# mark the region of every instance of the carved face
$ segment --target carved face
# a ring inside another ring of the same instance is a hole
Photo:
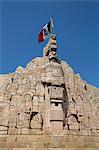
[[[32,115],[31,126],[32,130],[33,129],[37,128],[35,129],[41,129],[42,127],[42,118],[41,114],[38,113],[33,115],[32,113],[33,117]]]

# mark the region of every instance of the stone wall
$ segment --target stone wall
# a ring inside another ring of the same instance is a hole
[[[27,134],[31,133],[31,130],[35,130],[35,128],[39,130],[42,129],[46,129],[47,125],[50,129],[50,118],[60,118],[60,120],[64,120],[64,130],[70,130],[75,129],[83,132],[90,132],[88,131],[98,132],[99,118],[98,119],[99,97],[99,89],[92,86],[83,81],[79,75],[75,75],[69,65],[63,62],[60,64],[56,62],[51,62],[50,63],[46,56],[45,58],[37,58],[28,63],[25,69],[19,66],[14,73],[6,75],[1,75],[0,78],[0,134],[22,134],[27,133]],[[63,119],[61,108],[63,107],[64,115],[65,119]],[[60,109],[54,107],[54,102],[56,106],[59,104]],[[55,111],[60,113],[60,117],[54,113]],[[53,113],[53,117],[49,116]],[[36,123],[36,119],[38,120]],[[51,107],[50,105],[51,102]]]
[[[68,135],[64,136],[54,135],[55,136],[49,135],[26,135],[5,135],[1,136],[0,134],[0,150],[98,150],[99,148],[99,138],[96,136],[76,136]]]
[[[62,136],[72,135],[75,136],[89,136],[93,135],[98,137],[99,133],[99,89],[88,84],[81,79],[80,75],[75,75],[72,70],[70,66],[66,63],[62,61],[58,62],[49,61],[49,60],[46,56],[43,58],[36,58],[29,62],[26,66],[26,68],[22,68],[20,65],[16,70],[15,73],[4,75],[0,75],[0,137],[12,137],[13,134],[19,136],[23,135],[27,135],[27,140],[29,137],[29,135],[49,135],[53,133],[53,137],[56,134]]]
[[[94,132],[98,132],[99,130],[99,89],[86,83],[86,82],[82,80],[79,74],[75,75],[73,72],[73,70],[67,65],[69,64],[64,64],[64,62],[62,62],[62,66],[64,74],[65,80],[66,89],[68,98],[68,107],[66,119],[66,129],[73,130],[71,129],[76,129],[84,133],[84,134],[91,131]]]

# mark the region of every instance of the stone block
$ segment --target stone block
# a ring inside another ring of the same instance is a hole
[[[23,134],[22,133],[22,128],[20,127],[19,126],[17,130],[19,135]]]
[[[3,131],[1,130],[6,131],[9,129],[5,126],[0,126],[0,131]]]
[[[50,99],[51,103],[58,103],[62,105],[63,101],[62,99]]]
[[[7,91],[6,91],[3,96],[4,97],[0,96],[2,99],[3,100],[6,102],[10,102],[11,98],[11,93],[10,93]]]
[[[7,102],[2,102],[4,101],[0,102],[0,125],[3,126],[8,126],[9,114],[9,103]]]
[[[50,115],[50,120],[52,120],[63,121],[63,110],[51,110]]]
[[[39,83],[36,85],[36,94],[42,96],[44,96],[44,88],[43,84]]]
[[[35,96],[33,97],[32,106],[32,111],[37,112],[38,112],[39,108],[39,96]]]
[[[13,127],[9,127],[8,134],[14,135],[18,133],[17,128]]]
[[[0,142],[6,142],[6,136],[4,135],[0,135]]]
[[[61,87],[51,86],[49,87],[48,88],[49,93],[50,97],[50,98],[59,99],[63,99],[63,90],[65,89]]]
[[[5,135],[9,132],[7,130],[0,130],[0,135]]]
[[[7,134],[8,132],[8,127],[2,126],[0,126],[0,134]]]
[[[57,100],[51,99],[51,110],[58,110],[63,111],[62,105],[62,101],[61,100]],[[52,102],[52,100],[53,100],[53,101]]]
[[[85,114],[84,110],[83,105],[75,105],[75,109],[78,114],[84,116],[82,115],[86,115]]]
[[[10,83],[7,87],[7,91],[13,95],[17,92],[18,86],[18,84],[16,83]]]
[[[28,93],[29,94],[25,94],[24,97],[26,102],[31,102],[32,98],[32,96]]]
[[[60,85],[64,84],[64,80],[63,77],[57,77],[50,75],[48,76],[47,74],[46,81],[48,83],[52,83],[54,85]]]
[[[30,129],[26,128],[22,128],[22,134],[27,134],[27,136],[30,132]]]
[[[16,127],[16,114],[14,115],[10,115],[9,120],[9,127]]]
[[[42,96],[40,96],[39,101],[40,103],[44,103],[44,97]]]
[[[34,129],[30,129],[30,134],[33,135],[31,134],[35,135],[36,134],[36,130]]]
[[[21,127],[25,128],[29,128],[30,118],[30,114],[28,113],[22,112],[18,112],[17,115],[17,127],[20,128],[20,127],[23,128]]]
[[[6,138],[6,142],[16,142],[17,140],[17,135],[7,135]]]
[[[79,130],[79,125],[80,127],[79,122],[80,124],[79,119],[78,121],[76,115],[72,115],[72,113],[68,118],[68,123],[70,131],[71,129],[75,129]]]
[[[31,85],[29,81],[27,83],[23,83],[23,82],[19,84],[17,93],[22,94],[25,92],[29,92],[27,91],[29,90]]]
[[[39,105],[39,112],[43,114],[44,114],[44,107],[45,109],[44,105],[45,106],[44,102],[40,102]]]
[[[10,105],[9,112],[9,126],[12,127],[16,127],[16,107],[14,105]]]
[[[51,129],[55,131],[56,130],[63,130],[63,122],[61,121],[54,121],[56,120],[50,122],[51,124]]]

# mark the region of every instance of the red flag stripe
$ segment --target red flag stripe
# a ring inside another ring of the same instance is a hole
[[[44,41],[45,37],[44,39],[44,34],[42,29],[41,32],[39,34],[38,41],[39,43]]]

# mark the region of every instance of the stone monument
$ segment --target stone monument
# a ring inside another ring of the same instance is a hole
[[[62,150],[87,150],[87,148],[90,150],[99,150],[99,89],[93,86],[82,80],[79,74],[74,74],[72,68],[65,62],[59,59],[57,55],[57,51],[56,36],[52,35],[49,40],[48,44],[44,47],[43,52],[43,57],[39,57],[34,59],[27,64],[26,68],[18,67],[14,73],[0,75],[0,150],[19,150],[19,148],[26,150],[47,150],[51,148],[51,150],[55,150],[59,148]]]

